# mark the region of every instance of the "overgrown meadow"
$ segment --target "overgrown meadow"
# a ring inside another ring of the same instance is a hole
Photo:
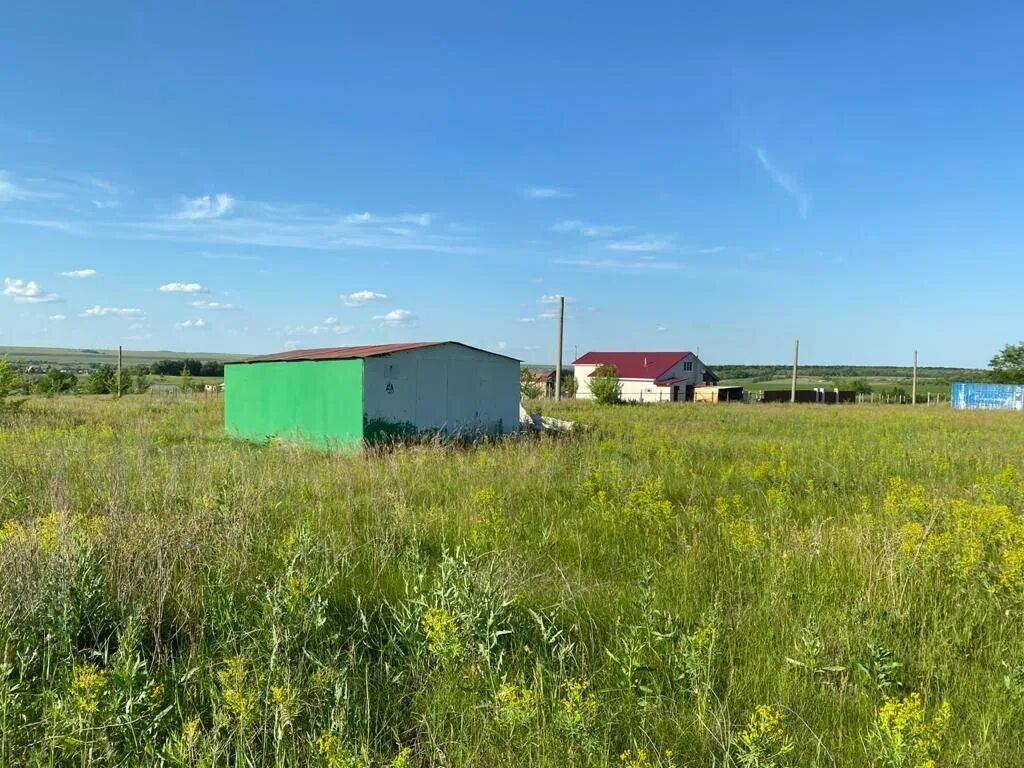
[[[0,426],[0,765],[380,766],[881,766],[1018,766],[1024,743],[1024,423],[1017,413],[956,413],[936,408],[776,406],[544,406],[544,411],[593,425],[584,435],[512,440],[471,447],[417,446],[359,456],[224,440],[221,403],[212,398],[34,399]]]

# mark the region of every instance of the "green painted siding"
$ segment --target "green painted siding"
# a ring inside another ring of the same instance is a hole
[[[359,447],[363,438],[363,361],[359,359],[346,360],[274,362],[225,365],[225,429],[229,436],[258,441],[273,437],[289,441],[305,442],[323,448],[343,446]]]

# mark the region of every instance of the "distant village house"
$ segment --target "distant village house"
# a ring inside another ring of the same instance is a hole
[[[622,385],[621,400],[635,402],[693,401],[695,387],[719,383],[719,378],[690,351],[673,352],[589,352],[574,362],[575,377],[578,383],[577,399],[593,399],[589,381],[600,365],[613,367]]]

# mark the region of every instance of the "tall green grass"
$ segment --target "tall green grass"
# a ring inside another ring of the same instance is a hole
[[[1024,426],[1013,413],[954,413],[933,408],[738,406],[544,407],[593,428],[572,438],[508,440],[468,448],[420,446],[358,456],[226,441],[216,399],[68,398],[31,402],[0,429],[0,765],[361,766],[1006,766],[1020,764],[1024,735]]]

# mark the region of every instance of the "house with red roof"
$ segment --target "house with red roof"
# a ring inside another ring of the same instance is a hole
[[[582,399],[592,399],[590,380],[599,366],[609,366],[615,369],[622,386],[621,398],[625,401],[638,402],[687,401],[693,400],[694,387],[717,383],[719,379],[694,353],[687,351],[672,352],[589,352],[574,361],[574,374],[578,385],[576,397]]]

